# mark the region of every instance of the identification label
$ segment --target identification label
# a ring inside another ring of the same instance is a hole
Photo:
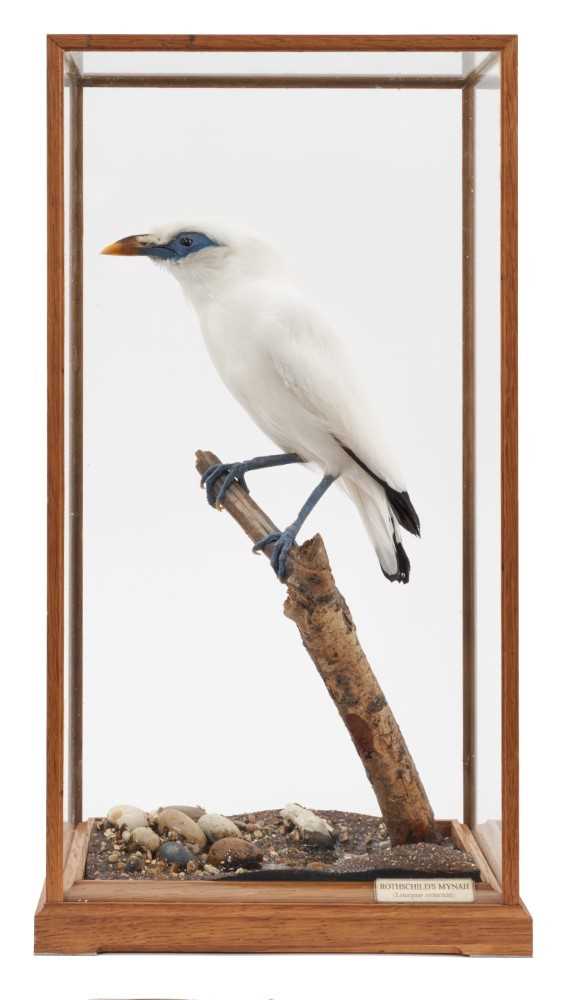
[[[471,878],[417,879],[395,878],[382,878],[375,881],[375,897],[377,902],[404,903],[423,903],[474,902],[474,882]]]

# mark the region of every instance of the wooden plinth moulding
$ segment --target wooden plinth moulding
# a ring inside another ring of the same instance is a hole
[[[360,953],[487,955],[528,956],[531,952],[531,923],[529,915],[521,905],[501,906],[475,904],[426,905],[420,904],[404,905],[325,901],[321,887],[315,903],[276,902],[265,892],[258,903],[244,903],[227,900],[215,902],[102,902],[47,904],[38,913],[36,919],[36,954],[87,954],[140,952],[149,953]]]

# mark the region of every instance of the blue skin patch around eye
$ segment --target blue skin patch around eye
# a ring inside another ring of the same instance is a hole
[[[148,244],[140,250],[141,254],[150,256],[159,259],[179,261],[192,254],[211,246],[219,246],[219,244],[203,233],[195,232],[180,232],[166,244],[154,245]]]

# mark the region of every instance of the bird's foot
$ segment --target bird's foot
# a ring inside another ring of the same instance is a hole
[[[210,466],[201,477],[201,486],[206,489],[208,503],[213,507],[221,508],[222,502],[228,489],[235,482],[243,488],[245,492],[249,493],[244,474],[247,470],[246,463],[220,463]],[[216,495],[215,489],[217,482],[223,476],[225,477]]]
[[[297,529],[294,525],[291,525],[282,532],[276,531],[270,533],[256,543],[253,547],[253,552],[257,553],[261,551],[267,546],[272,544],[273,548],[270,558],[270,563],[280,581],[285,581],[287,574],[287,560],[290,550],[296,539]]]

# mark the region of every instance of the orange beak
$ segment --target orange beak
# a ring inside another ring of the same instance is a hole
[[[148,245],[152,242],[152,237],[146,235],[134,235],[126,237],[106,246],[101,250],[101,254],[127,256],[140,255],[144,253]]]

